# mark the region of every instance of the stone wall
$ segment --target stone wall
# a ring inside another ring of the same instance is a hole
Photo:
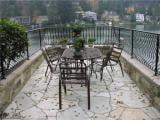
[[[145,66],[136,60],[135,59],[131,59],[131,57],[127,54],[123,52],[121,59],[123,67],[126,73],[128,73],[128,74],[132,80],[134,80],[138,86],[143,92],[144,94],[148,96],[148,97],[155,107],[159,109],[160,111],[160,76],[155,76],[153,71],[149,69]]]
[[[3,111],[12,100],[26,83],[29,79],[34,71],[36,70],[38,66],[42,63],[43,59],[41,51],[38,52],[32,56],[31,56],[29,60],[27,60],[20,66],[14,71],[10,74],[7,77],[6,75],[6,79],[0,81],[0,111]]]

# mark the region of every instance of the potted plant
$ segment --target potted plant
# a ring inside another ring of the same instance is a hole
[[[72,24],[70,25],[72,26],[70,26],[72,30],[73,34],[73,38],[74,37],[80,36],[81,32],[84,28],[84,24],[76,23]]]
[[[26,54],[28,43],[27,35],[25,27],[24,28],[21,24],[20,26],[19,24],[9,20],[10,19],[1,19],[0,22],[0,51],[2,51],[1,54],[3,57],[3,63],[5,68],[3,69],[8,70],[10,67],[10,63],[12,62],[16,62],[17,59],[21,57],[23,57],[24,54]]]
[[[73,44],[75,51],[75,56],[80,56],[81,53],[80,52],[84,47],[85,40],[83,39],[85,38],[80,37],[76,37],[74,41],[74,46]]]
[[[89,47],[93,47],[93,43],[97,40],[94,38],[90,38],[89,37],[88,42]]]
[[[66,38],[62,38],[61,40],[60,38],[59,44],[63,46],[61,47],[66,47],[67,43],[68,43],[68,39]]]

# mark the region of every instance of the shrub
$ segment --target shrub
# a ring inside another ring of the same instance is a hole
[[[68,41],[68,39],[66,38],[62,38],[61,40],[60,38],[59,44],[63,45],[67,45]]]
[[[4,63],[5,69],[8,69],[10,66],[11,61],[13,61],[15,62],[17,58],[18,58],[22,57],[25,53],[27,49],[28,43],[27,35],[26,34],[26,30],[23,26],[11,21],[8,19],[1,19],[0,22],[0,48],[2,52],[1,53],[4,58],[5,62]]]
[[[96,40],[95,38],[89,38],[88,41],[89,44],[93,44]]]

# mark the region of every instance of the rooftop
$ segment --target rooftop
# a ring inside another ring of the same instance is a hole
[[[126,73],[124,78],[122,75],[119,66],[115,67],[113,72],[110,71],[113,77],[113,83],[111,80],[106,69],[105,68],[104,74],[103,81],[100,81],[100,77],[96,78],[94,74],[91,77],[91,108],[89,111],[87,108],[87,96],[86,87],[78,85],[73,85],[73,89],[69,84],[67,87],[67,94],[65,95],[63,89],[62,105],[62,110],[59,110],[58,101],[58,73],[53,74],[51,77],[51,81],[49,84],[49,76],[46,78],[44,74],[47,65],[44,61],[40,66],[35,72],[25,86],[14,99],[5,111],[8,115],[5,120],[158,120],[160,117],[160,113],[152,106],[150,102],[147,98],[139,89],[136,85],[129,77]]]

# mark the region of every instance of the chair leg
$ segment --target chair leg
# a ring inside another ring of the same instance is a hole
[[[60,61],[60,60],[59,58],[55,67],[55,71],[57,67]]]
[[[66,84],[63,85],[65,94],[67,93],[66,88]]]
[[[94,71],[96,78],[97,80],[97,73],[95,72]]]
[[[119,60],[119,64],[121,69],[121,71],[124,78],[124,72],[123,71],[121,62]]]
[[[90,111],[90,80],[88,80],[87,87],[88,100],[88,108]]]
[[[101,68],[100,79],[101,82],[103,78],[103,68]]]
[[[61,91],[61,80],[59,80],[59,109],[62,109],[62,104]]]
[[[112,76],[106,66],[106,69],[113,83],[113,79]]]
[[[47,84],[47,88],[46,86],[45,92],[46,92],[50,83],[52,79],[53,73],[51,73],[50,78]]]
[[[113,73],[113,67],[112,69],[111,61],[109,59],[108,63],[109,61],[110,67]]]
[[[96,77],[97,80],[97,74],[95,70],[94,71],[93,67],[90,67],[90,75],[91,77],[93,72],[94,73]],[[93,66],[93,65],[92,64],[92,66]]]
[[[91,59],[91,74],[92,76],[93,68],[93,59]]]
[[[47,64],[47,68],[45,72],[45,77],[47,74],[48,68],[49,66]]]

